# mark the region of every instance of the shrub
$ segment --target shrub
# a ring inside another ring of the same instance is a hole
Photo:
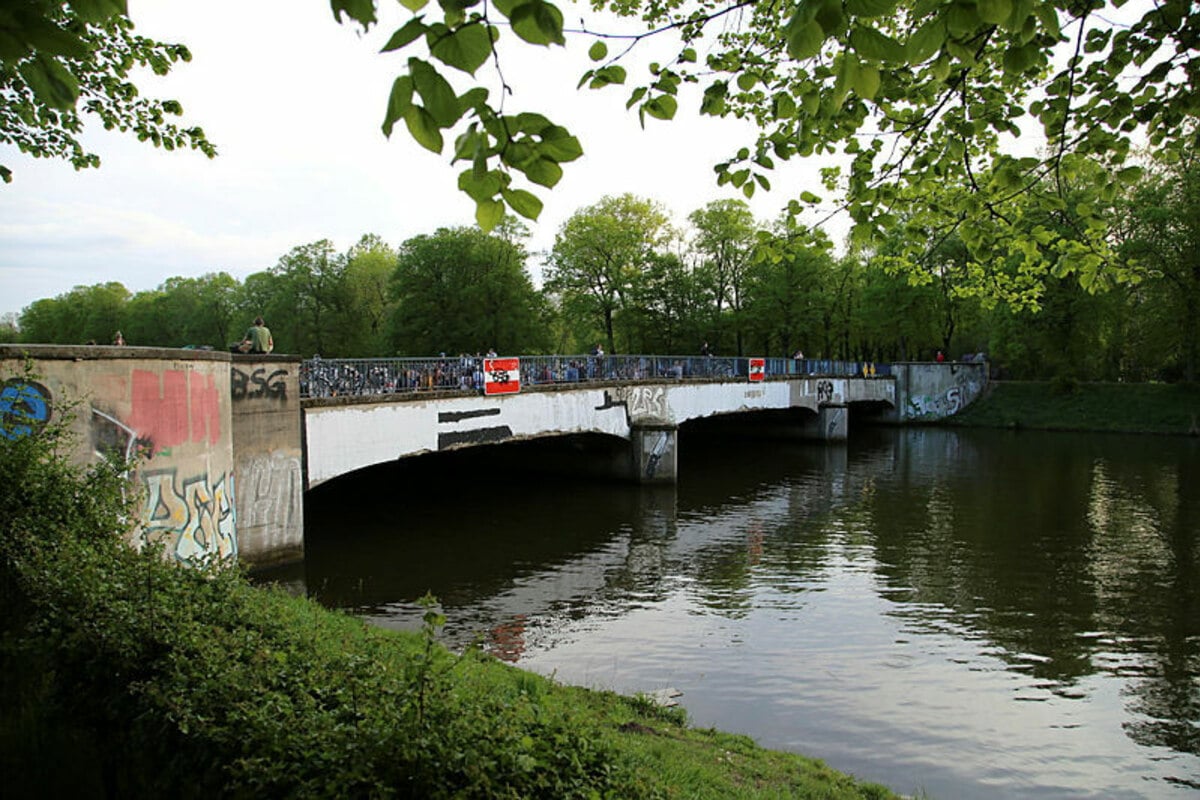
[[[197,569],[181,568],[152,549],[140,552],[123,543],[135,503],[124,477],[125,465],[105,462],[84,470],[71,465],[60,452],[65,429],[59,424],[16,440],[0,439],[0,588],[6,612],[0,633],[0,768],[13,795],[204,796],[411,797],[630,797],[642,793],[615,761],[602,736],[530,687],[542,679],[493,663],[475,670],[486,657],[472,650],[456,657],[435,642],[441,619],[430,597],[422,634],[403,635],[377,630],[301,598],[252,586],[237,569],[211,565]],[[72,769],[62,769],[64,749],[72,754]]]

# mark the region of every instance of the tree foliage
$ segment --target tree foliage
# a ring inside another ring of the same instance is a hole
[[[1173,164],[1154,170],[1118,203],[1119,239],[1122,255],[1131,260],[1139,271],[1161,290],[1153,293],[1153,310],[1148,303],[1144,310],[1147,315],[1156,310],[1165,323],[1154,338],[1168,348],[1186,381],[1195,380],[1200,368],[1200,161],[1195,150],[1189,150]]]
[[[34,157],[63,158],[77,169],[100,166],[100,156],[85,149],[79,138],[84,126],[84,115],[93,115],[106,129],[132,133],[139,139],[170,150],[189,147],[212,157],[217,152],[200,127],[183,127],[169,120],[182,114],[182,106],[176,100],[159,100],[143,97],[129,75],[135,68],[147,68],[163,76],[178,62],[192,58],[186,46],[157,42],[135,34],[125,0],[13,0],[0,9],[0,143],[15,145],[21,152]],[[12,169],[0,164],[0,179],[11,181]]]
[[[490,348],[502,353],[536,352],[547,346],[544,305],[525,268],[526,252],[518,243],[471,228],[443,228],[430,235],[417,236],[401,244],[391,287],[396,302],[392,328],[394,351],[406,355],[480,353]]]
[[[650,60],[648,76],[631,89],[627,103],[643,118],[671,119],[694,86],[698,114],[753,120],[759,132],[755,140],[716,166],[718,183],[740,189],[747,197],[768,188],[776,163],[811,156],[840,163],[823,171],[827,186],[852,220],[856,243],[878,243],[909,223],[933,234],[933,241],[906,237],[906,267],[924,270],[931,243],[957,236],[971,260],[969,289],[1028,304],[1043,278],[1071,274],[1092,291],[1132,277],[1110,250],[1099,208],[1140,174],[1125,162],[1135,144],[1144,140],[1170,160],[1195,141],[1200,99],[1200,10],[1186,0],[1127,5],[1121,0],[801,0],[795,3],[764,3],[753,0],[598,0],[592,7],[627,26],[619,31],[574,32],[593,40],[589,53],[596,65],[579,82],[593,89],[626,83],[630,76],[622,61],[631,50],[661,42],[663,57]],[[394,33],[384,50],[426,47],[429,57],[413,56],[391,92],[384,128],[404,119],[413,138],[440,153],[445,131],[460,131],[451,158],[471,163],[459,183],[478,203],[478,220],[485,228],[498,219],[504,202],[524,216],[537,216],[537,198],[510,189],[516,172],[544,188],[556,184],[563,164],[582,152],[575,139],[540,115],[504,116],[481,86],[457,93],[439,73],[439,64],[471,77],[492,57],[500,64],[498,43],[504,34],[536,46],[562,45],[567,35],[560,9],[545,0],[508,0],[481,6],[444,2],[431,13],[427,0],[406,0],[415,16]],[[374,0],[331,0],[334,12],[368,27],[376,21]],[[1105,166],[1107,178],[1085,196],[1068,190],[1075,175],[1093,161]],[[994,281],[989,274],[1016,257],[1020,280]],[[788,202],[792,213],[823,201],[807,188]],[[628,45],[610,56],[609,41]],[[1038,147],[1021,146],[1021,137],[1036,139]],[[1062,224],[1047,228],[1047,213]]]
[[[604,338],[609,352],[618,350],[615,321],[620,311],[626,309],[644,279],[647,269],[661,251],[671,235],[668,216],[663,208],[654,201],[627,194],[605,197],[593,205],[579,209],[564,223],[558,233],[547,265],[546,289],[562,296],[564,304],[589,317]]]

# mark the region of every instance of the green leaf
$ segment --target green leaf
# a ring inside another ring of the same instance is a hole
[[[427,5],[428,0],[400,0],[400,2],[405,8],[414,13],[419,11]]]
[[[949,77],[951,69],[950,59],[943,53],[933,64],[930,69],[931,76],[938,82],[943,82]]]
[[[924,62],[939,52],[946,38],[946,30],[944,20],[938,15],[925,23],[912,34],[906,46],[909,64],[915,66]]]
[[[850,43],[859,56],[870,60],[888,63],[908,63],[906,48],[898,41],[874,28],[866,26],[855,26],[850,33]]]
[[[976,0],[976,8],[981,19],[988,24],[997,25],[1005,23],[1011,15],[1013,8],[1012,0]]]
[[[739,89],[744,92],[749,92],[758,84],[758,77],[752,73],[748,72],[743,72],[735,79]]]
[[[682,63],[695,63],[697,60],[697,55],[694,48],[689,47],[682,50],[677,60]]]
[[[713,116],[720,116],[725,112],[728,86],[724,81],[716,81],[705,89],[700,108],[700,113]]]
[[[896,0],[847,0],[846,5],[847,12],[856,17],[877,17],[891,15],[896,9]]]
[[[479,109],[485,105],[489,95],[488,89],[477,86],[470,89],[458,98],[458,102],[459,106],[464,112],[471,109]]]
[[[470,197],[478,202],[491,198],[498,194],[504,186],[504,174],[495,170],[478,175],[473,168],[460,173],[458,181],[458,188]]]
[[[569,133],[567,129],[560,126],[552,126],[540,132],[541,140],[539,151],[542,156],[560,163],[572,161],[583,155],[583,149],[578,139]]]
[[[1035,0],[1011,0],[1012,4],[1012,10],[1007,20],[1001,23],[1002,29],[1009,32],[1014,33],[1021,31],[1025,26],[1027,21],[1033,13],[1033,8]]]
[[[405,115],[412,103],[413,85],[411,76],[405,75],[399,77],[394,81],[389,98],[384,122],[382,128],[385,136],[390,138],[394,123]]]
[[[840,57],[831,98],[834,110],[840,110],[844,102],[851,85],[850,79],[857,68],[859,62],[854,52],[846,51]]]
[[[789,56],[795,60],[805,60],[818,54],[826,38],[825,32],[818,22],[812,21],[794,26],[791,22],[784,30],[787,37],[787,48]],[[793,23],[799,17],[793,17]]]
[[[1119,181],[1127,186],[1135,184],[1142,178],[1144,171],[1142,167],[1136,166],[1130,166],[1120,170],[1118,174]]]
[[[952,36],[963,37],[973,33],[981,22],[976,7],[965,3],[954,3],[949,6],[946,16],[949,32]]]
[[[1003,63],[1005,72],[1012,75],[1021,75],[1039,63],[1041,52],[1041,47],[1031,44],[1029,45],[1011,47],[1004,52]]]
[[[74,108],[79,95],[79,87],[77,79],[59,62],[54,58],[40,54],[34,58],[19,65],[18,71],[39,101],[55,109],[62,110]]]
[[[436,120],[426,109],[416,105],[411,105],[405,113],[404,119],[411,136],[421,145],[432,152],[440,154],[443,148],[443,138]]]
[[[455,140],[453,161],[472,159],[473,163],[483,148],[484,138],[479,134],[477,123],[472,123],[465,132]]]
[[[589,84],[589,88],[596,89],[613,84],[623,84],[626,79],[626,71],[624,67],[614,64],[594,70]]]
[[[409,65],[415,90],[421,97],[429,114],[439,127],[450,127],[461,117],[462,111],[456,94],[451,86],[431,64],[420,59],[410,58]]]
[[[842,33],[845,29],[847,21],[842,5],[841,0],[824,0],[817,9],[815,16],[815,20],[821,27],[827,37],[836,36]]]
[[[598,40],[589,48],[588,55],[592,61],[597,62],[601,61],[607,57],[608,49],[605,42]]]
[[[380,52],[391,52],[402,48],[424,34],[427,28],[421,17],[414,17],[403,26],[395,31]]]
[[[555,161],[544,158],[537,158],[526,164],[521,170],[531,182],[550,188],[554,187],[561,179],[563,175],[563,170]]]
[[[542,0],[529,0],[513,6],[508,16],[514,33],[522,39],[532,44],[546,45],[553,44],[565,45],[563,33],[563,17],[561,11],[555,6]]]
[[[647,114],[657,119],[664,120],[669,120],[673,118],[677,110],[677,100],[673,97],[669,95],[660,95],[646,102],[642,107]]]
[[[476,222],[484,232],[490,232],[500,223],[504,216],[505,208],[502,202],[491,199],[477,200],[476,209]]]
[[[817,195],[809,191],[802,191],[800,195],[800,200],[805,203],[812,204],[817,204],[821,202],[821,198]]]
[[[488,59],[492,51],[492,39],[488,28],[481,22],[467,24],[459,28],[450,35],[439,39],[433,44],[430,50],[431,55],[447,65],[472,75]]]
[[[86,22],[102,22],[117,14],[128,15],[127,0],[69,0],[68,3],[78,18]]]
[[[879,89],[881,77],[879,69],[874,66],[860,64],[850,77],[851,85],[858,95],[864,99],[873,100]]]
[[[77,34],[62,28],[49,20],[39,19],[31,19],[23,30],[28,45],[48,55],[63,56],[76,59],[86,58],[91,51],[91,47]]]
[[[500,193],[510,207],[519,214],[531,220],[536,220],[542,211],[543,204],[537,197],[528,191],[517,189],[505,189]]]
[[[374,0],[330,0],[330,6],[336,21],[341,23],[343,13],[361,24],[366,29],[376,22]],[[406,0],[401,0],[410,10],[415,11],[425,4],[424,0],[417,6],[412,8]]]
[[[788,92],[780,92],[775,95],[773,99],[773,114],[778,119],[789,119],[795,117],[797,110],[794,98]]]

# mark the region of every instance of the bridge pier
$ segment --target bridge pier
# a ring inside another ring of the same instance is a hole
[[[827,441],[846,441],[848,437],[848,425],[849,409],[847,405],[828,405],[820,408],[817,417],[817,424],[819,428],[818,438]]]
[[[846,441],[848,437],[848,427],[849,409],[847,405],[825,405],[818,408],[815,415],[807,416],[797,430],[796,438],[824,441]]]
[[[631,426],[630,434],[631,450],[631,471],[634,479],[643,484],[673,484],[677,482],[678,472],[678,455],[677,450],[678,428],[673,422],[640,422]]]

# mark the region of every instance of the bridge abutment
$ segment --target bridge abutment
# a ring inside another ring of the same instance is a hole
[[[236,525],[240,560],[258,568],[302,559],[304,550],[303,501],[304,484],[303,467],[302,412],[300,407],[299,358],[290,356],[233,356],[230,373],[233,463],[236,480]]]

